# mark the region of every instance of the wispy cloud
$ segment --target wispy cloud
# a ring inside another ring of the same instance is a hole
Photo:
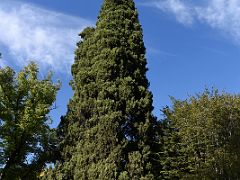
[[[240,0],[204,0],[196,2],[188,0],[154,0],[150,2],[151,6],[156,8],[163,12],[171,13],[176,19],[180,23],[187,25],[191,25],[195,22],[200,22],[208,25],[213,28],[221,31],[225,33],[237,42],[240,42]]]
[[[209,52],[223,56],[227,56],[227,53],[226,55],[225,51],[210,47],[202,47],[200,48],[206,51],[210,51]]]
[[[223,31],[228,34],[232,37],[237,41],[239,41],[240,39],[240,1],[238,0],[210,0],[205,7],[195,7],[196,11],[199,20],[208,24],[212,27]]]
[[[177,21],[183,24],[188,25],[192,24],[194,19],[192,15],[192,11],[190,7],[185,4],[185,3],[180,0],[163,0],[159,1],[155,1],[151,4],[162,11],[167,12],[169,12],[176,16]]]
[[[165,56],[167,56],[176,57],[177,55],[173,53],[161,50],[151,47],[148,47],[147,49],[147,53],[152,54],[160,55]]]
[[[85,27],[92,24],[91,22],[83,18],[75,17],[52,11],[43,9],[36,6],[24,3],[20,3],[16,1],[6,0],[0,0],[0,17],[1,21],[0,26],[0,44],[6,47],[15,64],[21,66],[26,64],[30,60],[35,60],[42,68],[51,68],[55,71],[64,72],[68,71],[73,60],[75,44],[79,40],[78,33]]]

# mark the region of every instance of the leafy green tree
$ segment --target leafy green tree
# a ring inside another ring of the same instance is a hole
[[[176,130],[180,145],[180,149],[183,153],[181,157],[186,161],[185,174],[182,178],[185,179],[238,179],[240,175],[239,169],[240,167],[240,97],[237,95],[232,95],[225,93],[219,93],[215,90],[211,92],[207,90],[201,94],[189,98],[189,100],[182,101],[176,100],[173,101],[173,106],[172,110],[168,109],[166,114],[167,118],[173,125]],[[178,159],[178,163],[183,161],[179,159],[179,155],[174,157]],[[172,148],[176,147],[176,144],[171,146]],[[180,172],[184,172],[184,170]]]
[[[60,146],[62,153],[62,159],[56,169],[56,179],[85,179],[94,180],[99,179],[103,180],[118,179],[126,180],[153,179],[157,179],[159,172],[159,165],[156,153],[158,146],[156,142],[156,120],[152,115],[152,95],[148,89],[149,83],[146,77],[147,72],[145,54],[142,31],[138,18],[138,14],[133,0],[105,0],[100,13],[96,28],[87,28],[81,33],[82,41],[78,43],[76,54],[75,62],[72,67],[73,80],[71,84],[74,91],[74,95],[68,106],[68,111],[66,116],[62,118],[59,128],[59,137],[63,139]]]
[[[49,128],[48,123],[50,119],[48,114],[52,107],[52,105],[55,100],[57,91],[59,88],[59,84],[53,84],[51,80],[51,75],[42,80],[37,79],[38,69],[35,63],[31,63],[16,75],[16,73],[9,66],[0,70],[0,163],[1,171],[0,175],[3,180],[7,179],[11,180],[18,179],[34,179],[44,166],[49,157],[51,160],[51,154],[54,144],[49,142],[52,139],[54,132]]]

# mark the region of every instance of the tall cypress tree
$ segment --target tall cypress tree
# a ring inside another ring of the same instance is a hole
[[[133,0],[105,0],[103,5],[95,28],[87,28],[80,34],[82,39],[79,43],[76,51],[75,62],[72,67],[72,71],[73,79],[71,84],[75,94],[69,103],[67,115],[61,121],[59,131],[63,140],[60,147],[62,148],[62,162],[56,173],[59,179],[88,179],[92,180],[101,179],[129,179],[133,180],[146,179],[157,179],[159,170],[157,164],[155,153],[156,146],[155,141],[156,136],[155,134],[156,120],[151,113],[153,109],[152,104],[152,94],[148,89],[149,83],[146,77],[147,68],[146,67],[145,50],[141,26],[138,19],[138,14]]]

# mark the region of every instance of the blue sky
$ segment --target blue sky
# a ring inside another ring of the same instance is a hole
[[[189,0],[137,0],[136,5],[139,12],[139,17],[143,28],[145,45],[147,49],[147,57],[149,70],[147,74],[150,82],[150,88],[154,96],[154,114],[161,118],[160,109],[166,105],[172,105],[168,96],[173,96],[179,99],[185,99],[190,95],[203,91],[205,87],[215,87],[231,93],[240,93],[240,20],[240,0],[201,0],[197,1]],[[54,128],[58,124],[60,116],[65,114],[68,101],[72,94],[71,88],[68,84],[71,79],[70,68],[73,61],[73,54],[76,42],[79,40],[78,33],[86,26],[94,26],[102,3],[102,1],[96,0],[82,0],[74,1],[60,0],[56,1],[42,0],[20,0],[16,1],[8,0],[0,0],[0,50],[3,54],[3,58],[0,62],[0,66],[4,66],[8,65],[18,70],[29,62],[29,60],[34,60],[40,65],[40,76],[42,77],[50,70],[55,72],[54,79],[60,79],[62,82],[62,87],[58,95],[56,104],[58,108],[51,112]]]

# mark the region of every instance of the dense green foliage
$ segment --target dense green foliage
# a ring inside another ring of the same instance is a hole
[[[173,106],[162,109],[164,119],[158,122],[152,114],[152,95],[148,88],[149,84],[146,75],[147,71],[142,31],[133,0],[105,0],[95,28],[88,27],[80,34],[81,40],[77,45],[75,53],[75,61],[72,67],[72,79],[71,84],[74,94],[69,102],[67,114],[62,117],[57,131],[49,128],[48,123],[51,117],[48,116],[60,85],[52,82],[51,75],[42,80],[38,80],[38,67],[32,63],[17,74],[9,67],[0,69],[0,179],[7,180],[33,179],[56,180],[122,180],[199,179],[234,180],[240,178],[240,96],[220,93],[216,89],[210,92],[207,90],[184,101],[173,99]],[[46,168],[46,163],[55,163],[53,167]]]
[[[239,170],[240,166],[240,97],[224,93],[220,94],[216,91],[210,92],[206,90],[203,94],[191,97],[189,100],[183,101],[174,100],[172,109],[167,108],[164,112],[167,118],[167,122],[171,122],[165,129],[172,129],[173,130],[167,137],[165,143],[168,150],[165,160],[171,158],[172,163],[168,163],[166,167],[168,174],[172,174],[175,172],[179,178],[188,179],[238,179],[240,176]],[[171,143],[173,139],[175,137],[174,143]]]
[[[16,75],[14,71],[9,66],[0,70],[0,156],[0,179],[7,179],[11,180],[18,179],[35,179],[46,163],[47,159],[51,159],[51,149],[52,149],[50,141],[53,133],[48,126],[49,117],[47,116],[55,99],[57,91],[59,88],[59,84],[53,84],[50,75],[45,79],[39,80],[37,76],[38,72],[38,67],[32,63]]]
[[[161,169],[159,169],[160,173],[160,178],[158,179],[180,179],[182,178],[184,174],[188,174],[190,172],[188,166],[187,160],[185,156],[186,155],[181,145],[180,137],[178,133],[177,128],[173,125],[172,121],[166,118],[165,120],[159,122],[160,125],[158,129],[161,133],[161,135],[159,138],[159,142],[161,145],[161,149],[158,154],[159,154],[159,158],[160,160],[159,162]],[[168,117],[169,113],[168,112],[168,108],[167,108],[163,110],[164,114]]]
[[[74,95],[69,104],[67,115],[61,121],[59,132],[63,140],[61,145],[62,159],[60,164],[55,173],[58,179],[89,179],[93,180],[100,179],[104,180],[117,179],[135,180],[144,179],[156,179],[157,175],[159,171],[157,162],[154,158],[154,152],[156,148],[155,137],[155,129],[156,119],[151,115],[152,108],[152,95],[148,90],[148,81],[146,78],[146,69],[145,49],[143,41],[142,30],[138,20],[138,15],[133,0],[105,0],[100,13],[96,28],[86,28],[81,34],[82,40],[78,45],[75,62],[72,67],[73,80],[71,84],[74,91]]]

